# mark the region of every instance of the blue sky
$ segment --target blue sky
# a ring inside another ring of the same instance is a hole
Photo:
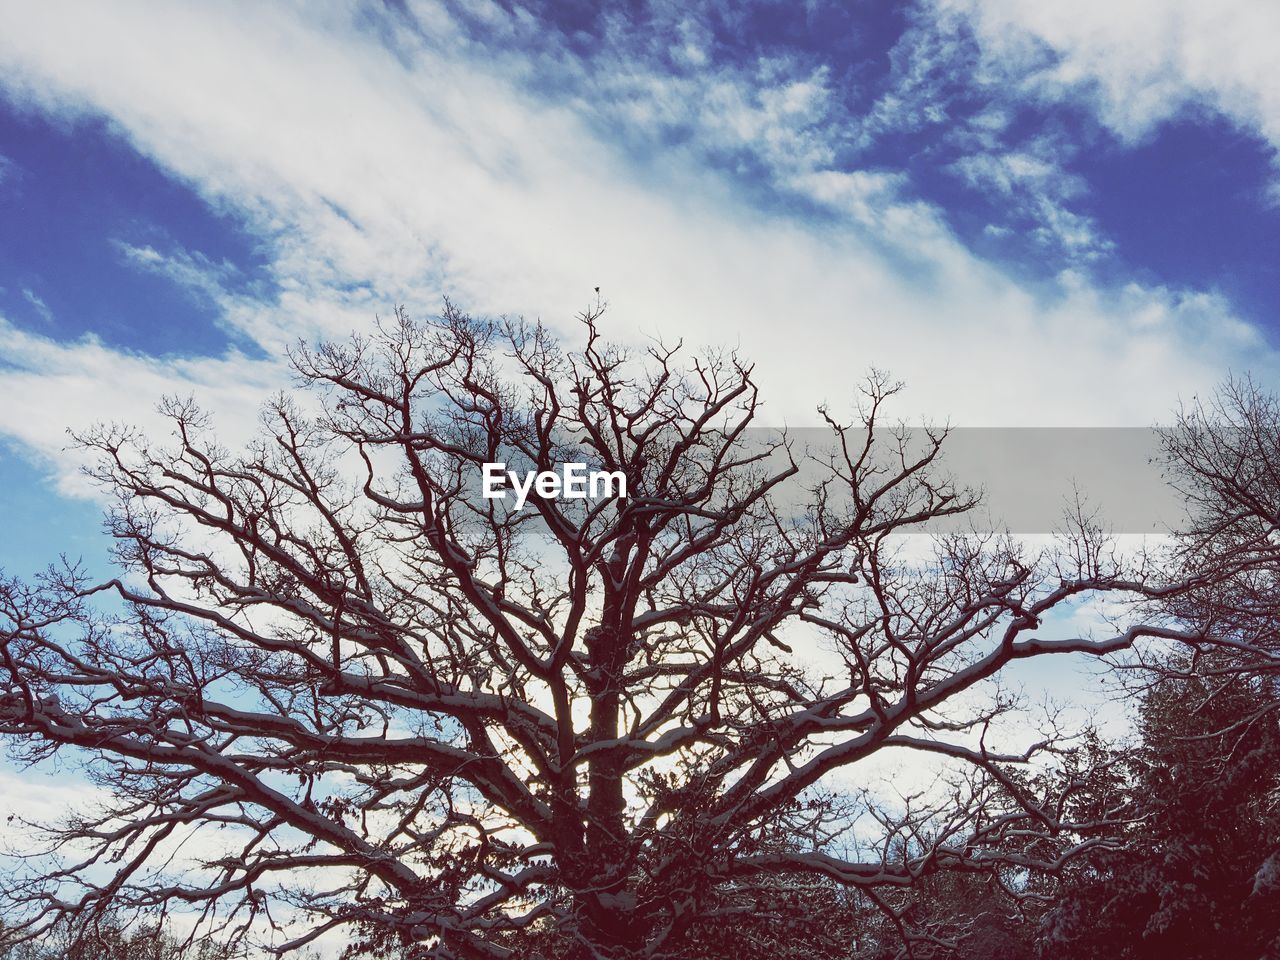
[[[299,337],[347,336],[399,303],[430,313],[446,293],[474,311],[536,315],[572,334],[571,316],[602,286],[617,338],[656,334],[737,345],[759,361],[771,422],[811,423],[817,403],[846,404],[866,368],[885,367],[909,383],[902,414],[976,425],[1142,425],[1161,419],[1177,401],[1238,369],[1274,378],[1280,341],[1280,95],[1267,42],[1280,33],[1280,14],[1271,3],[1083,2],[1065,11],[1029,0],[769,3],[444,3],[3,5],[0,23],[0,507],[6,522],[0,566],[26,573],[60,550],[102,552],[93,519],[100,509],[63,431],[106,417],[149,425],[159,396],[196,392],[232,443],[252,430],[257,402],[289,381],[281,351]]]

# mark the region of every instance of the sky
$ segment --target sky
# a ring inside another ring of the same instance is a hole
[[[153,427],[162,396],[196,394],[231,447],[253,432],[258,404],[292,382],[283,351],[300,339],[345,338],[401,305],[420,317],[437,313],[445,295],[472,313],[537,317],[573,341],[576,315],[600,293],[609,304],[605,332],[624,343],[649,336],[736,347],[757,363],[767,425],[814,426],[819,403],[849,409],[861,376],[875,366],[908,384],[893,414],[966,426],[1134,427],[1167,421],[1177,403],[1247,370],[1269,386],[1280,370],[1280,90],[1273,64],[1280,6],[1268,0],[1081,0],[1067,5],[1028,0],[637,2],[138,3],[0,2],[0,569],[25,577],[62,553],[105,567],[101,493],[86,484],[66,432],[106,419]],[[24,794],[47,805],[56,786]]]
[[[736,347],[758,363],[769,424],[813,425],[818,403],[846,408],[869,368],[886,369],[909,385],[896,414],[969,426],[1147,426],[1233,371],[1276,372],[1280,293],[1280,94],[1267,45],[1280,29],[1280,7],[1264,2],[1037,3],[1032,0],[873,2],[160,4],[2,3],[0,37],[0,507],[7,521],[0,566],[26,574],[58,550],[93,553],[98,509],[65,432],[105,418],[149,425],[162,395],[196,393],[232,444],[252,431],[257,404],[291,379],[282,353],[300,338],[345,337],[401,304],[420,316],[437,312],[446,294],[471,312],[533,316],[575,337],[574,315],[602,289],[611,337],[661,336]]]
[[[757,363],[767,425],[813,426],[818,404],[849,410],[859,381],[874,366],[907,383],[894,415],[962,426],[1148,426],[1234,371],[1274,381],[1280,344],[1280,94],[1268,43],[1280,33],[1280,7],[1266,2],[1078,2],[1067,7],[1024,0],[882,2],[530,3],[0,3],[0,518],[0,569],[27,576],[62,552],[104,565],[100,492],[87,485],[67,433],[104,419],[158,427],[154,407],[163,396],[196,394],[230,446],[253,432],[258,404],[292,380],[283,352],[300,339],[346,338],[402,304],[418,316],[436,313],[446,295],[472,313],[535,316],[574,340],[574,316],[602,291],[612,338],[682,337],[693,346],[735,346]]]

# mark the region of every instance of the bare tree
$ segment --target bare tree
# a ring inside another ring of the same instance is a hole
[[[1163,435],[1168,478],[1184,497],[1189,507],[1189,520],[1179,534],[1176,559],[1188,581],[1195,580],[1198,586],[1162,603],[1161,609],[1176,620],[1197,623],[1216,641],[1191,662],[1198,668],[1205,667],[1204,656],[1213,657],[1227,674],[1243,668],[1254,674],[1273,673],[1280,665],[1280,400],[1248,379],[1228,381],[1212,397],[1183,406],[1174,427]]]
[[[1043,636],[1045,614],[1090,592],[1141,589],[1086,528],[1053,556],[1029,555],[1008,537],[935,537],[918,560],[902,545],[930,519],[966,512],[974,499],[939,476],[940,430],[915,451],[904,433],[876,429],[895,386],[873,375],[853,424],[826,413],[828,452],[807,456],[783,433],[749,432],[761,404],[750,367],[728,352],[691,358],[658,344],[636,357],[600,339],[597,309],[584,314],[585,348],[566,352],[541,326],[475,321],[449,307],[439,322],[417,324],[401,314],[375,336],[298,352],[292,359],[324,410],[311,416],[283,397],[268,406],[261,437],[239,456],[220,448],[193,402],[167,402],[174,441],[161,449],[133,430],[103,426],[80,439],[101,458],[94,474],[117,498],[109,522],[124,575],[96,585],[72,564],[0,591],[0,729],[28,762],[78,747],[108,795],[98,810],[48,829],[63,859],[20,863],[3,883],[11,931],[22,937],[107,912],[194,908],[229,941],[260,936],[284,954],[344,926],[358,949],[402,946],[412,957],[669,957],[752,953],[738,918],[775,910],[772,944],[798,941],[792,924],[830,883],[878,903],[915,957],[946,946],[935,932],[912,930],[900,892],[941,870],[981,874],[1019,897],[1018,875],[1055,867],[1101,841],[1089,835],[1110,813],[1073,817],[1074,777],[1016,777],[1013,767],[1061,746],[1051,737],[1006,754],[990,741],[1012,698],[978,693],[1012,661],[1070,651],[1103,656],[1147,636],[1180,637],[1175,626],[1137,626],[1103,637]],[[574,461],[626,476],[627,497],[571,500],[532,496],[526,506],[478,496],[482,465],[492,461],[544,470]],[[831,779],[888,750],[910,751],[945,777],[933,788],[882,805]],[[200,868],[173,866],[173,848],[205,838]],[[762,933],[755,955],[778,956]]]

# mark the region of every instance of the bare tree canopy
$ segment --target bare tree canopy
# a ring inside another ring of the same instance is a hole
[[[1163,610],[1182,621],[1199,623],[1216,642],[1206,650],[1229,672],[1244,668],[1251,672],[1272,673],[1280,666],[1280,522],[1280,400],[1248,378],[1228,381],[1211,397],[1182,407],[1174,428],[1164,434],[1167,475],[1189,505],[1190,519],[1179,535],[1176,563],[1201,584],[1163,604]]]
[[[1176,624],[1136,626],[1098,638],[1045,629],[1054,608],[1094,592],[1144,589],[1144,571],[1124,571],[1087,527],[1051,554],[1031,555],[1005,537],[934,537],[926,550],[905,550],[903,534],[974,504],[937,470],[944,430],[918,452],[871,437],[894,385],[872,376],[852,424],[827,413],[829,453],[810,457],[783,434],[749,433],[761,406],[751,368],[729,352],[694,357],[661,344],[633,354],[602,341],[595,312],[585,313],[585,347],[567,352],[542,326],[474,320],[449,307],[440,321],[417,324],[400,313],[374,336],[297,352],[293,360],[317,407],[281,398],[266,408],[261,436],[241,455],[220,448],[194,403],[168,402],[174,441],[159,447],[129,428],[100,427],[79,439],[99,455],[94,474],[117,498],[109,522],[123,574],[106,585],[89,581],[73,564],[0,591],[0,730],[29,762],[78,747],[103,789],[102,807],[50,829],[62,860],[33,859],[3,881],[10,934],[34,938],[61,920],[194,909],[225,939],[259,938],[284,954],[342,927],[355,944],[401,945],[411,957],[711,957],[739,916],[776,909],[783,941],[786,915],[853,889],[880,906],[908,940],[926,948],[935,934],[911,930],[899,893],[945,871],[961,871],[1017,897],[1034,895],[1017,879],[1093,847],[1114,810],[1080,800],[1080,775],[1023,776],[1017,764],[1060,746],[1052,737],[1004,754],[987,737],[1012,702],[986,684],[1016,660],[1071,651],[1102,656],[1147,636],[1182,637]],[[625,475],[628,497],[569,500],[532,496],[524,509],[478,495],[482,465],[491,461],[550,471],[570,461]],[[832,779],[879,753],[908,749],[948,777],[945,789],[880,807]],[[173,849],[192,833],[204,866],[177,869]]]

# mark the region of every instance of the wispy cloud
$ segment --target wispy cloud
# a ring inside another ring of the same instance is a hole
[[[1280,86],[1275,83],[1275,37],[1280,34],[1280,5],[1254,0],[1229,0],[1211,5],[1190,0],[1142,0],[1124,4],[1094,0],[1063,5],[1024,0],[938,0],[936,11],[968,20],[989,64],[997,64],[1024,94],[1050,99],[1070,99],[1087,105],[1112,132],[1131,141],[1146,137],[1159,125],[1189,111],[1213,110],[1280,147]]]
[[[52,322],[53,318],[53,314],[51,310],[42,298],[29,288],[24,288],[22,292],[23,297],[31,306],[40,320],[47,324]]]
[[[949,165],[971,188],[985,192],[1004,207],[1005,222],[1020,222],[1026,225],[1026,234],[1050,253],[1060,253],[1070,262],[1087,264],[1104,256],[1114,250],[1114,244],[1100,233],[1092,218],[1073,209],[1073,204],[1089,192],[1082,179],[1063,169],[1058,158],[1059,152],[1052,140],[1043,139],[1012,150],[967,153]]]
[[[224,297],[228,284],[238,273],[235,265],[225,261],[216,263],[200,252],[191,252],[179,249],[168,253],[162,253],[150,245],[137,245],[117,240],[115,246],[125,261],[139,269],[164,277],[180,287],[217,301]]]

